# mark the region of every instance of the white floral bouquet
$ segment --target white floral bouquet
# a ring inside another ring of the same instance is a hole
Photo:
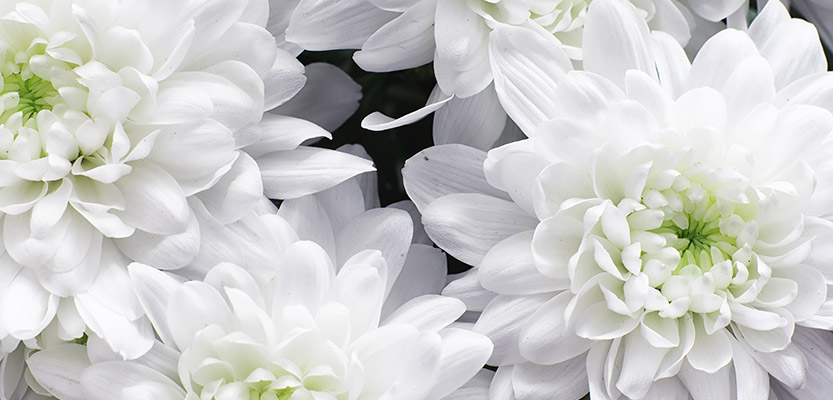
[[[821,0],[193,0],[0,0],[0,400],[745,400],[824,400],[833,392],[833,80],[825,53],[833,47],[833,3]]]

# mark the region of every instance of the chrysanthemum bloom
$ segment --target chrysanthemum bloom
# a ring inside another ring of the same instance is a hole
[[[419,279],[445,263],[441,251],[411,242],[412,227],[410,215],[399,209],[375,209],[351,215],[334,213],[352,207],[327,203],[325,198],[338,193],[343,204],[359,205],[365,201],[352,180],[319,196],[291,200],[294,208],[315,205],[325,213],[283,214],[309,230],[296,233],[288,220],[273,214],[240,221],[237,235],[229,235],[227,239],[243,245],[247,270],[230,263],[221,263],[209,271],[204,280],[182,283],[170,274],[138,263],[130,266],[131,279],[160,339],[146,356],[133,361],[102,358],[94,345],[60,344],[36,353],[28,361],[34,375],[49,392],[62,399],[282,399],[440,399],[457,390],[479,371],[491,352],[491,344],[483,335],[451,325],[466,309],[458,299],[433,295],[414,297],[414,288],[436,285]],[[299,239],[299,235],[328,232],[334,226],[345,227],[335,233],[335,258],[315,242]],[[482,378],[462,389],[463,393],[486,395]]]
[[[367,71],[383,72],[413,68],[432,62],[438,84],[426,107],[395,120],[378,113],[371,114],[363,123],[363,127],[374,130],[388,129],[413,122],[441,108],[435,118],[433,135],[435,144],[460,143],[483,149],[491,148],[502,132],[505,118],[491,85],[493,74],[488,59],[493,30],[502,26],[515,26],[558,39],[573,60],[582,60],[582,33],[591,0],[552,0],[540,1],[518,0],[361,0],[336,1],[300,0],[286,29],[286,39],[310,50],[361,49],[353,56],[356,63]],[[685,46],[695,34],[693,47],[697,47],[721,25],[704,19],[680,2],[667,0],[621,0],[634,4],[653,30],[665,31]],[[740,7],[741,0],[699,0],[694,2],[718,22]]]
[[[589,8],[584,35],[585,71],[571,71],[567,56],[555,44],[549,53],[536,52],[541,37],[513,27],[493,32],[491,59],[502,104],[531,138],[484,153],[460,145],[431,148],[409,160],[404,171],[406,188],[422,212],[427,233],[442,249],[477,268],[449,286],[444,293],[461,297],[472,311],[482,311],[474,329],[489,336],[497,346],[490,363],[498,366],[490,399],[546,400],[579,398],[589,390],[593,399],[763,399],[773,390],[781,398],[823,398],[829,396],[833,334],[823,330],[833,327],[831,304],[827,299],[833,231],[833,116],[829,102],[832,74],[827,74],[822,50],[814,26],[791,18],[781,4],[773,0],[745,32],[728,29],[711,38],[691,64],[678,44],[662,32],[651,34],[635,8],[615,0],[598,0]]]
[[[328,134],[299,119],[263,113],[285,102],[304,86],[303,65],[276,46],[275,38],[265,29],[269,12],[266,0],[220,1],[56,0],[35,2],[5,1],[0,7],[0,213],[4,251],[0,260],[0,354],[13,350],[19,340],[34,339],[57,315],[62,337],[68,340],[80,336],[87,326],[126,356],[138,356],[152,345],[152,331],[129,287],[125,266],[132,260],[176,269],[188,265],[199,251],[202,215],[209,215],[226,224],[243,217],[266,193],[275,198],[295,197],[318,191],[371,168],[370,162],[340,153],[297,146],[307,138]]]

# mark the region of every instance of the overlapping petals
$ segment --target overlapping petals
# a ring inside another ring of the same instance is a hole
[[[369,161],[332,151],[298,146],[306,139],[330,136],[325,130],[312,123],[280,113],[283,106],[303,107],[304,100],[290,101],[305,86],[304,66],[283,50],[266,28],[270,5],[265,1],[128,1],[124,2],[56,0],[36,3],[15,1],[0,5],[0,51],[2,86],[0,97],[0,213],[2,220],[3,255],[0,275],[0,339],[10,342],[33,339],[52,322],[61,326],[61,337],[68,341],[81,335],[84,328],[63,326],[79,318],[125,357],[137,357],[150,348],[153,335],[137,299],[130,292],[125,266],[134,260],[152,264],[159,268],[176,269],[191,265],[206,245],[200,235],[209,220],[227,224],[240,219],[262,201],[264,193],[274,198],[296,197],[326,189],[373,167]],[[330,126],[338,126],[356,107],[356,93],[341,97]],[[355,85],[344,74],[334,75],[327,83],[354,93]]]
[[[807,344],[798,337],[809,337],[816,346],[828,339],[813,328],[829,329],[825,250],[830,246],[830,158],[833,115],[815,90],[827,80],[821,46],[811,24],[790,18],[780,3],[771,1],[746,33],[727,29],[708,40],[691,64],[680,46],[663,33],[651,33],[634,8],[617,1],[595,1],[590,8],[584,33],[584,71],[571,71],[568,64],[546,63],[563,55],[541,56],[524,44],[541,39],[523,29],[504,27],[495,30],[492,63],[498,95],[506,110],[530,138],[488,152],[452,150],[448,145],[430,148],[408,161],[405,170],[406,187],[422,212],[427,233],[438,245],[459,259],[478,267],[449,285],[444,293],[463,299],[469,309],[480,313],[474,329],[489,336],[497,346],[489,363],[500,366],[492,384],[517,399],[576,398],[589,391],[593,398],[759,398],[768,396],[771,376],[773,389],[800,397],[828,386],[809,379]]]

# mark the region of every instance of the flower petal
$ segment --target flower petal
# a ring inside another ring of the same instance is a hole
[[[408,251],[408,255],[401,272],[395,282],[383,306],[382,317],[386,317],[408,301],[423,295],[440,293],[446,284],[447,272],[447,266],[446,255],[440,250],[429,245],[419,244],[413,244]]]
[[[591,348],[597,342],[578,337],[565,319],[564,315],[567,305],[574,296],[567,290],[550,299],[533,313],[521,329],[519,350],[525,359],[538,364],[547,365],[562,363],[580,355]]]
[[[519,348],[522,328],[527,320],[551,297],[547,295],[523,296],[505,296],[501,295],[494,298],[486,307],[473,328],[475,332],[483,334],[490,338],[495,346],[495,350],[489,360],[488,364],[497,366],[521,363],[524,359]]]
[[[588,392],[588,382],[585,367],[585,357],[578,356],[564,362],[552,365],[539,365],[527,362],[515,365],[512,374],[512,382],[515,389],[515,399],[520,400],[550,399],[555,400],[571,400],[580,398]]]
[[[533,231],[526,231],[511,236],[496,244],[484,257],[478,269],[478,277],[484,288],[500,294],[515,295],[522,295],[551,292],[568,288],[570,284],[565,280],[552,279],[540,273],[536,267],[532,250]]]
[[[256,160],[260,168],[265,192],[268,197],[278,199],[294,198],[324,190],[363,172],[373,171],[372,162],[347,154],[331,150],[302,146],[290,151],[277,151],[260,156]]]
[[[558,41],[552,35],[543,35],[530,29],[506,25],[498,27],[489,35],[490,60],[495,79],[495,89],[505,111],[529,138],[535,134],[537,126],[542,122],[554,117],[555,88],[568,71],[572,70],[572,64]]]
[[[503,131],[506,120],[506,114],[499,101],[493,86],[489,85],[484,91],[467,98],[453,98],[443,107],[435,112],[433,126],[433,140],[436,146],[451,143],[458,143],[484,150],[491,149]]]
[[[325,63],[313,63],[305,66],[307,81],[303,88],[290,100],[273,111],[278,114],[300,118],[314,123],[329,131],[334,131],[344,123],[359,108],[359,101],[362,97],[361,88],[352,78],[339,68]]]
[[[298,44],[308,50],[357,49],[377,30],[395,17],[396,13],[385,11],[376,7],[372,2],[361,0],[330,1],[326,0],[302,0],[295,9],[286,32],[286,37],[288,41]]]
[[[477,265],[491,248],[499,242],[512,235],[532,228],[537,224],[537,220],[530,217],[513,203],[483,194],[464,193],[446,195],[433,202],[423,210],[423,221],[426,231],[435,243],[454,257],[470,265]]]
[[[584,70],[604,76],[621,88],[624,87],[625,74],[626,70],[635,69],[640,70],[652,77],[657,77],[652,50],[650,33],[644,19],[630,2],[610,1],[594,1],[589,8],[585,22],[583,41],[583,62]]]
[[[508,199],[504,193],[491,187],[486,180],[483,170],[483,163],[486,158],[486,153],[471,147],[455,144],[448,144],[430,147],[418,153],[406,161],[405,165],[402,171],[405,189],[411,199],[420,211],[424,211],[427,206],[435,200],[448,194],[457,193],[478,193],[490,195],[494,197]]]
[[[385,284],[385,297],[389,294],[406,261],[406,256],[411,242],[413,227],[410,217],[405,211],[393,209],[373,209],[364,213],[349,223],[336,237],[338,260],[338,265],[343,265],[351,257],[362,251],[369,250],[379,250],[387,265],[387,276]]]
[[[27,359],[26,363],[30,372],[37,382],[49,391],[53,395],[60,399],[73,400],[84,400],[82,393],[79,389],[82,371],[90,365],[85,346],[72,343],[66,343],[51,346],[35,353]]]
[[[434,16],[436,8],[436,3],[432,1],[419,1],[404,12],[380,28],[363,43],[360,51],[356,52],[353,57],[354,61],[363,69],[370,72],[386,72],[414,68],[433,61],[434,55]]]

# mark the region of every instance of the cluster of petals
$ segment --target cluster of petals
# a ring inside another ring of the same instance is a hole
[[[288,3],[297,4],[291,18],[281,26],[286,28],[286,39],[306,49],[321,50],[352,48],[359,49],[354,56],[354,61],[366,71],[383,72],[413,68],[432,62],[438,84],[424,108],[395,119],[377,112],[366,117],[361,126],[373,130],[384,130],[411,123],[436,110],[433,134],[435,144],[460,143],[483,149],[489,149],[503,134],[506,118],[496,98],[492,84],[494,72],[488,61],[495,30],[500,27],[514,26],[557,39],[571,58],[579,64],[583,57],[582,41],[588,7],[592,4],[591,0],[550,0],[540,1],[518,0],[355,0],[343,1],[301,0]],[[667,32],[683,45],[694,51],[711,35],[723,27],[726,19],[745,25],[747,2],[743,0],[672,1],[668,0],[627,0],[637,8],[652,30]]]
[[[224,236],[234,250],[216,258],[230,260],[211,267],[201,280],[192,280],[136,262],[129,267],[130,280],[158,337],[149,351],[135,360],[125,361],[92,335],[85,344],[56,341],[26,360],[39,392],[62,399],[284,399],[441,399],[453,393],[486,395],[489,375],[481,374],[472,381],[491,353],[491,341],[463,326],[450,326],[466,309],[460,300],[436,295],[445,283],[445,259],[443,253],[425,244],[425,232],[414,237],[414,224],[408,212],[416,209],[407,201],[387,209],[364,209],[373,196],[364,196],[356,178],[319,194],[286,201],[280,211],[249,215],[237,223],[226,226]],[[329,236],[320,245],[311,239]]]
[[[831,316],[829,250],[833,244],[832,199],[833,111],[826,101],[832,82],[814,26],[790,17],[781,3],[771,0],[746,32],[728,29],[713,35],[690,63],[681,46],[666,33],[650,32],[637,9],[621,1],[598,0],[589,7],[583,41],[584,71],[574,71],[567,53],[552,41],[546,54],[540,52],[547,39],[515,27],[502,27],[492,32],[490,59],[498,97],[507,113],[530,138],[484,152],[463,145],[446,145],[427,149],[407,162],[404,172],[406,189],[422,213],[427,234],[445,251],[476,268],[451,283],[443,293],[464,299],[469,309],[480,313],[474,329],[493,339],[496,349],[489,363],[499,367],[491,388],[490,399],[572,399],[589,392],[593,399],[748,398],[820,398],[830,389],[824,377],[830,370]]]
[[[189,266],[210,246],[201,238],[212,225],[236,222],[264,199],[264,193],[273,198],[298,197],[330,187],[354,175],[372,169],[372,162],[340,152],[299,146],[306,139],[330,136],[323,128],[297,117],[305,107],[296,101],[318,99],[303,93],[305,68],[279,45],[266,28],[270,12],[267,0],[213,1],[156,1],[53,0],[36,2],[8,1],[0,5],[0,54],[3,88],[0,100],[0,201],[3,249],[0,261],[0,354],[11,352],[19,341],[31,341],[53,322],[64,341],[79,338],[88,327],[124,356],[138,356],[152,345],[153,333],[137,300],[129,288],[126,266],[134,260],[169,270]],[[344,118],[355,110],[358,89],[343,73],[336,77],[345,92],[356,91],[344,104],[327,104]]]

